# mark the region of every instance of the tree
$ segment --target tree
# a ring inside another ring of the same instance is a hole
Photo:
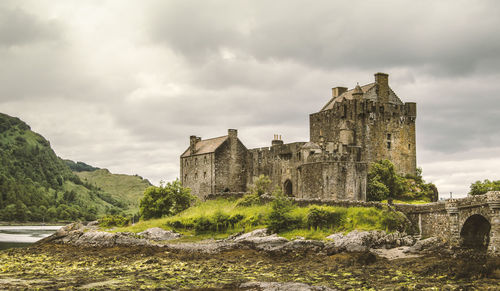
[[[500,191],[500,180],[495,181],[491,181],[487,179],[486,178],[483,182],[479,181],[477,181],[471,184],[469,194],[472,195],[479,195],[487,193],[489,191]]]
[[[188,208],[195,198],[190,192],[189,188],[183,187],[178,179],[172,182],[169,182],[165,185],[162,181],[159,187],[153,186],[146,189],[143,197],[140,202],[140,214],[143,219],[159,218],[165,215],[166,216],[174,215]]]
[[[402,194],[407,190],[407,186],[405,182],[405,179],[396,173],[395,168],[391,161],[387,160],[382,160],[371,164],[368,174],[368,179],[367,190],[368,200],[375,201],[379,201],[385,199],[393,199]]]

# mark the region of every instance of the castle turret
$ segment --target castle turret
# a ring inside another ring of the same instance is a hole
[[[352,94],[355,100],[356,99],[362,99],[363,93],[362,89],[361,88],[358,83],[354,89]]]

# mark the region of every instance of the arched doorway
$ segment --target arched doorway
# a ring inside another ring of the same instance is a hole
[[[291,197],[293,196],[293,189],[292,182],[288,179],[287,179],[284,184],[284,194]]]
[[[476,214],[469,217],[465,222],[462,227],[460,234],[461,240],[461,244],[463,247],[481,249],[486,249],[489,243],[489,237],[491,225],[486,218],[478,214]]]

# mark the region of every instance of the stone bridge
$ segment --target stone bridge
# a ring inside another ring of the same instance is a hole
[[[422,237],[437,236],[447,241],[453,246],[457,246],[477,248],[485,248],[490,253],[494,255],[500,255],[500,191],[493,191],[483,195],[472,196],[460,199],[451,199],[433,203],[418,205],[410,205],[396,204],[395,208],[400,211],[404,212],[414,225],[418,225],[418,231]]]

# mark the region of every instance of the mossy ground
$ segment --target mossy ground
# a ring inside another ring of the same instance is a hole
[[[491,267],[487,268],[488,263],[480,262],[473,264],[467,259],[457,259],[433,256],[391,261],[375,257],[369,253],[326,255],[314,254],[282,255],[276,256],[268,255],[251,250],[241,250],[224,252],[216,255],[193,253],[173,253],[154,248],[81,248],[59,245],[40,245],[25,249],[13,249],[0,252],[0,289],[28,289],[45,288],[57,289],[76,288],[112,289],[119,288],[124,290],[160,288],[166,289],[217,288],[214,290],[235,290],[240,283],[248,281],[298,282],[327,286],[344,290],[395,290],[411,290],[415,289],[430,290],[495,290],[500,282],[491,271]],[[464,276],[464,266],[470,266],[468,271]],[[489,277],[484,277],[489,272]]]

